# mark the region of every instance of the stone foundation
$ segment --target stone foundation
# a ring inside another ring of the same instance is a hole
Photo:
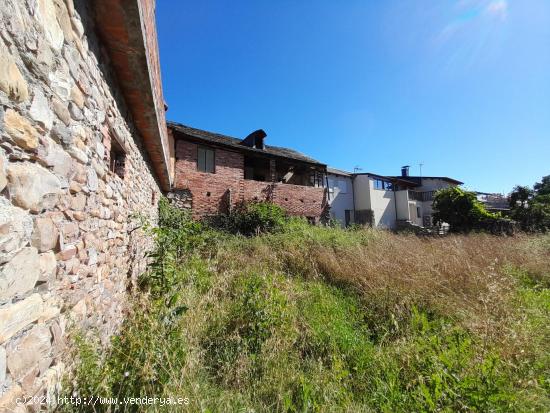
[[[142,141],[119,89],[107,54],[95,35],[92,2],[65,0],[3,0],[0,9],[0,367],[0,411],[26,408],[14,404],[15,397],[39,395],[54,391],[66,364],[67,335],[71,328],[83,329],[107,342],[123,320],[128,286],[146,268],[145,254],[150,247],[150,239],[139,227],[143,217],[155,223],[160,190]],[[125,152],[124,175],[118,176],[110,166],[113,160],[111,150],[115,144]]]

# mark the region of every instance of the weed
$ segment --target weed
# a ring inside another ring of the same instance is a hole
[[[79,335],[76,374],[67,390],[113,397],[145,395],[189,397],[191,404],[181,411],[335,412],[484,411],[548,411],[550,404],[550,360],[547,349],[550,339],[549,236],[503,238],[482,234],[459,235],[438,239],[425,239],[370,230],[312,227],[300,220],[287,220],[282,230],[250,238],[218,232],[167,211],[154,233],[156,245],[153,264],[142,280],[143,292],[137,298],[133,310],[106,355],[89,339]],[[161,411],[159,406],[149,406],[147,411]]]

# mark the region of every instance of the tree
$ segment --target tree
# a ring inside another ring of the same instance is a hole
[[[528,201],[532,198],[534,194],[533,190],[526,186],[518,186],[514,187],[514,188],[509,197],[509,202],[512,209],[517,206],[526,207]]]
[[[519,223],[521,227],[524,231],[535,232],[543,232],[550,231],[550,175],[542,178],[541,182],[534,183],[533,189],[525,186],[516,186],[510,194],[510,205],[511,209],[510,216]]]
[[[543,177],[540,183],[538,183],[538,182],[534,184],[534,192],[535,192],[537,196],[542,195],[550,195],[550,175],[548,175]]]
[[[432,206],[434,211],[433,216],[434,222],[437,226],[445,223],[449,224],[452,232],[465,232],[477,229],[491,229],[493,223],[503,219],[498,215],[488,212],[485,207],[477,198],[475,193],[464,190],[458,187],[449,187],[436,192]]]

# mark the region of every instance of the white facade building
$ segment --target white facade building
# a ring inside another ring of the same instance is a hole
[[[352,174],[328,168],[329,196],[329,202],[331,206],[331,215],[344,224],[352,222],[364,225],[371,225],[377,228],[396,229],[399,225],[410,224],[422,227],[432,227],[432,206],[434,193],[440,189],[463,184],[460,181],[446,177],[421,177],[408,175],[408,167],[403,167],[401,176],[386,176],[370,173]],[[339,186],[341,181],[346,181],[351,187],[352,191],[341,192]],[[346,219],[352,217],[350,221]]]
[[[354,201],[353,194],[354,192],[352,174],[333,168],[327,168],[328,200],[330,207],[330,211],[331,219],[339,222],[344,227],[348,226],[354,222]]]

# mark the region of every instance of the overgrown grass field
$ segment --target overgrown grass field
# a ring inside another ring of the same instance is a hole
[[[157,245],[150,272],[143,277],[132,311],[108,353],[102,353],[90,337],[75,336],[77,372],[67,383],[68,391],[107,397],[173,396],[189,398],[189,405],[178,407],[110,406],[111,411],[258,412],[401,412],[450,411],[541,412],[550,410],[550,236],[497,237],[483,234],[455,235],[442,238],[423,238],[372,230],[348,230],[311,226],[294,219],[275,232],[252,237],[233,235],[206,228],[163,206],[161,227],[153,230]],[[90,411],[107,411],[108,406],[96,406]]]

